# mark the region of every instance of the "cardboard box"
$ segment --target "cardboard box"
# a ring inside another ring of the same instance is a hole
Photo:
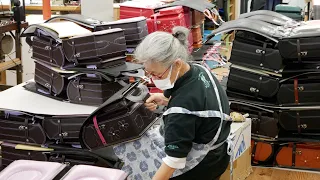
[[[247,119],[245,122],[241,123],[232,123],[231,127],[232,139],[234,147],[233,154],[233,176],[232,180],[244,180],[250,175],[252,171],[251,162],[251,148],[250,150],[251,144],[251,119]],[[230,180],[230,163],[229,166],[225,172],[221,177],[220,180]]]

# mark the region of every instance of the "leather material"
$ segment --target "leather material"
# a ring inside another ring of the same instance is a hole
[[[278,39],[284,37],[285,35],[283,32],[278,30],[278,26],[267,23],[268,22],[259,21],[252,19],[245,18],[243,19],[239,19],[231,21],[225,22],[218,28],[212,31],[212,33],[206,37],[207,41],[209,40],[215,36],[220,34],[233,32],[234,30],[241,31],[246,31],[253,32],[258,35],[260,35],[268,39],[277,43],[280,40]]]
[[[319,133],[320,125],[318,121],[320,114],[319,110],[307,110],[303,111],[281,111],[279,114],[279,123],[284,130],[289,132],[291,133],[298,134],[300,129],[300,134],[317,134]]]
[[[245,96],[250,99],[268,102],[275,104],[284,105],[311,105],[316,104],[319,94],[319,78],[320,74],[317,72],[311,72],[297,75],[286,78],[282,78],[273,76],[265,71],[258,71],[243,67],[233,65],[231,66],[227,86],[227,91],[230,97],[231,96],[238,94]],[[298,79],[299,84],[298,89],[299,104],[295,103],[294,82],[294,78]]]
[[[287,22],[288,21],[295,21],[290,18],[279,13],[273,11],[263,10],[256,10],[258,11],[253,11],[246,13],[240,15],[239,18],[246,18],[258,15],[268,16],[277,18]]]
[[[230,104],[230,109],[237,112],[241,112],[243,114],[249,114],[249,116],[252,120],[251,131],[252,135],[259,137],[272,138],[277,138],[278,136],[279,131],[278,122],[278,113],[273,111],[269,109],[262,108],[258,106],[251,106],[233,103]]]
[[[102,105],[94,112],[89,116],[86,122],[83,126],[80,133],[81,145],[89,149],[97,149],[113,145],[130,141],[135,139],[141,137],[144,133],[156,120],[156,116],[144,106],[144,101],[148,96],[148,89],[144,86],[137,87],[138,83],[128,85],[123,88],[111,97]],[[96,116],[99,129],[98,130],[103,136],[107,144],[103,144],[102,140],[99,138],[98,133],[93,123],[93,117]]]
[[[295,103],[298,104],[299,104],[299,100],[298,85],[298,79],[295,78],[294,81],[294,95]]]
[[[123,29],[125,37],[126,43],[126,47],[136,47],[144,38],[144,37],[148,35],[148,30],[145,17],[134,17],[126,19],[122,19],[117,21],[107,22],[105,22],[94,19],[80,15],[64,15],[60,16],[54,17],[45,22],[54,22],[60,20],[64,20],[71,21],[78,24],[86,27],[91,29],[94,32],[106,30],[111,29],[119,29],[117,28]],[[103,50],[105,51],[111,48],[109,47],[110,48]]]
[[[16,145],[14,144],[9,143],[5,143],[1,144],[1,146],[2,166],[7,166],[11,164],[13,162],[19,160],[27,160],[44,161],[48,161],[48,158],[46,154],[40,153],[36,151],[24,151],[16,149],[15,148]]]
[[[295,37],[290,38],[286,38],[279,41],[279,49],[282,56],[290,61],[298,62],[298,58],[300,58],[300,61],[304,63],[318,63],[318,60],[319,56],[318,52],[320,48],[319,39],[319,37],[307,36],[308,37],[298,38],[293,38]]]
[[[40,94],[40,95],[60,101],[64,101],[68,98],[67,97],[66,93],[63,93],[58,96],[55,96],[49,93],[48,88],[47,88],[35,82],[28,82],[27,84],[23,86],[26,90],[34,93]]]
[[[120,170],[106,168],[96,167],[84,165],[78,165],[76,166],[75,166],[71,169],[69,171],[63,179],[64,180],[77,180],[86,178],[87,179],[91,179],[112,180],[124,180],[127,178],[127,174],[124,171]]]
[[[274,145],[272,142],[265,141],[252,139],[251,142],[251,150],[252,158],[251,156],[252,162],[252,163],[257,165],[265,163],[271,160],[272,160],[273,157],[275,152]]]
[[[101,25],[102,27],[104,22],[99,20],[88,17],[78,14],[65,14],[67,15],[62,15],[53,17],[44,22],[46,23],[51,22],[61,21],[59,20],[65,20],[73,22],[78,24],[82,26],[84,26],[90,29],[94,32],[98,30],[97,29],[101,30],[100,27]]]
[[[65,57],[63,53],[62,47],[55,42],[56,41],[51,41],[45,38],[35,37],[37,36],[33,37],[32,46],[33,51],[32,52],[32,58],[39,61],[47,63],[53,66],[60,67],[65,66],[66,61]]]
[[[67,93],[69,101],[75,103],[90,105],[100,105],[104,102],[110,97],[123,87],[122,85],[117,82],[112,81],[108,81],[101,79],[92,77],[78,76],[71,80],[68,85],[67,89]]]
[[[52,95],[57,96],[55,95],[60,95],[61,93],[65,93],[66,88],[69,81],[66,77],[48,68],[50,68],[51,67],[47,67],[37,62],[35,62],[35,79],[34,77],[35,82],[41,85],[45,88],[46,88],[48,92]]]
[[[83,124],[87,116],[56,116],[48,117],[46,115],[42,121],[42,126],[46,133],[47,137],[51,140],[57,141],[61,143],[66,143],[79,144],[79,134],[81,127]]]
[[[319,159],[320,159],[319,153],[320,155],[319,145],[315,143],[315,144],[309,143],[311,144],[299,144],[291,143],[288,145],[283,145],[279,150],[276,156],[276,164],[281,167],[297,168],[302,169],[311,169],[316,170],[320,169],[320,163]],[[295,145],[295,150],[294,148]]]
[[[43,144],[47,141],[46,137],[45,132],[39,123],[41,121],[40,120],[31,116],[20,113],[17,114],[12,112],[8,112],[4,113],[2,110],[0,113],[0,139],[5,140],[19,142],[23,142],[35,144]]]
[[[274,117],[271,116],[271,117],[259,115],[254,115],[250,114],[250,116],[252,119],[252,133],[258,135],[264,136],[272,138],[276,138],[277,137],[279,132],[278,123],[278,119]]]
[[[124,33],[122,29],[117,28],[108,30],[104,30],[97,32],[93,32],[92,34],[84,36],[79,36],[63,40],[58,38],[57,34],[51,33],[48,29],[41,27],[41,31],[37,25],[33,34],[29,34],[26,36],[33,36],[32,46],[33,48],[33,58],[39,61],[41,61],[57,67],[63,67],[85,65],[97,65],[101,64],[105,61],[109,61],[117,57],[121,57],[125,56],[127,46]]]
[[[253,96],[251,97],[260,98],[270,98],[274,97],[277,93],[279,89],[279,79],[261,74],[255,73],[240,69],[235,68],[231,66],[230,70],[229,77],[227,84],[227,90],[247,94]]]
[[[276,47],[276,44],[268,41],[267,39],[262,37],[258,37],[253,33],[240,31],[236,33],[235,39],[233,43],[230,59],[230,62],[235,64],[261,69],[267,69],[271,71],[279,71],[286,65],[282,58],[279,51]]]
[[[143,65],[134,63],[126,62],[123,64],[117,66],[107,67],[106,67],[102,69],[95,69],[93,70],[88,68],[74,67],[66,68],[66,70],[75,71],[76,71],[79,73],[85,73],[92,74],[99,73],[103,74],[107,76],[114,77],[119,77],[125,72],[135,72],[138,70],[143,68]]]
[[[271,16],[265,15],[253,15],[255,16],[251,16],[247,18],[254,19],[264,21],[269,23],[272,24],[279,26],[283,26],[287,25],[287,21],[286,21],[282,19]]]
[[[124,35],[122,29],[116,28],[118,29],[102,30],[104,31],[94,32],[92,35],[84,36],[77,38],[68,39],[63,41],[63,49],[67,60],[76,64],[88,64],[84,62],[87,59],[93,60],[95,58],[98,63],[106,59],[112,58],[120,56],[124,56],[126,51],[126,43]]]
[[[59,163],[45,162],[33,161],[23,160],[19,160],[14,162],[9,166],[2,171],[0,173],[0,179],[7,180],[7,179],[14,180],[18,180],[22,179],[29,180],[27,179],[47,180],[51,180],[62,171],[65,167],[65,165]]]
[[[118,159],[115,159],[107,154],[104,154],[104,157],[88,151],[81,149],[72,148],[68,146],[51,145],[49,144],[49,148],[45,148],[34,145],[35,146],[28,145],[24,145],[12,143],[4,142],[2,145],[2,156],[5,167],[16,160],[30,160],[45,161],[56,162],[65,164],[69,167],[76,165],[90,165],[102,167],[119,168],[120,165]]]
[[[292,79],[290,79],[282,83],[279,89],[279,91],[277,95],[278,103],[281,104],[295,104],[299,105],[312,104],[316,104],[320,96],[319,91],[320,93],[320,84],[319,77],[320,79],[320,74],[316,73],[312,74],[306,74],[304,77],[303,75],[299,77]],[[296,88],[294,82],[296,82]]]

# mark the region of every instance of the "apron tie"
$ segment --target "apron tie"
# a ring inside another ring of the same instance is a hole
[[[234,146],[231,136],[232,135],[229,135],[226,141],[228,145],[227,148],[227,153],[230,157],[230,180],[233,180],[233,166]]]

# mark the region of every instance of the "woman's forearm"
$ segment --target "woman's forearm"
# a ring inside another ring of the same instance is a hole
[[[155,175],[152,180],[169,180],[173,173],[174,173],[175,169],[170,167],[164,163],[162,163],[161,167],[160,167]]]

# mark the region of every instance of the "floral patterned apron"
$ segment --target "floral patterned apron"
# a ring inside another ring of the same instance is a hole
[[[165,147],[164,138],[161,132],[163,123],[161,121],[160,125],[155,126],[149,130],[138,140],[131,142],[118,145],[113,148],[115,153],[124,163],[122,170],[129,174],[128,180],[151,180],[162,163],[162,159],[166,157],[165,150],[164,152]],[[209,111],[192,111],[179,107],[173,107],[164,112],[163,116],[171,114],[187,114],[194,115],[205,118],[220,117],[221,121],[218,131],[214,138],[207,144],[201,144],[193,143],[192,148],[187,157],[185,169],[176,169],[172,177],[178,176],[192,169],[200,163],[208,153],[210,151],[217,149],[225,143],[228,143],[228,155],[231,155],[230,161],[232,162],[232,153],[233,149],[232,145],[232,141],[229,136],[226,140],[218,144],[216,144],[222,128],[223,121],[231,121],[231,118],[227,115],[223,113],[219,93],[216,85],[209,70],[199,65],[196,65],[205,69],[209,77],[214,88],[219,106],[219,111],[207,110]],[[232,178],[232,163],[231,164],[230,169]]]

